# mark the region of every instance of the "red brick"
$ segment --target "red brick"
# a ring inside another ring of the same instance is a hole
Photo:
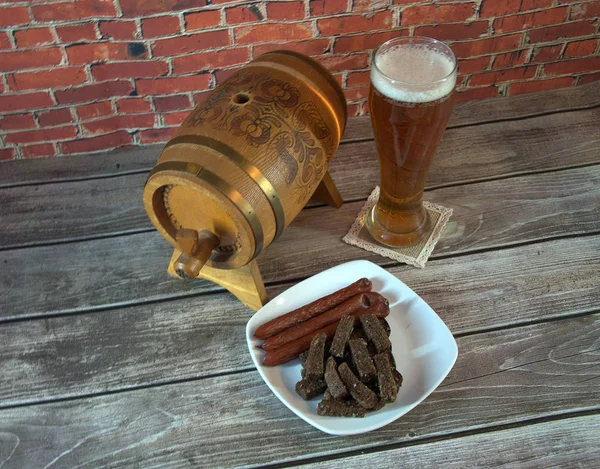
[[[146,79],[136,80],[138,93],[142,95],[154,95],[169,94],[181,92],[196,91],[210,88],[210,74],[201,74],[192,76],[168,78]]]
[[[368,68],[368,61],[369,55],[366,53],[357,53],[359,54],[345,55],[335,55],[316,57],[315,59],[329,70],[333,72],[340,71],[360,69]]]
[[[526,93],[542,91],[559,88],[571,87],[575,79],[571,77],[564,77],[562,78],[558,78],[543,80],[538,80],[519,83],[514,83],[509,85],[509,95],[511,96]]]
[[[466,58],[500,52],[508,51],[519,48],[521,40],[521,33],[517,34],[483,39],[473,41],[456,43],[452,45],[452,49],[458,58]]]
[[[7,33],[5,32],[0,32],[0,50],[11,49],[12,47]]]
[[[0,72],[13,71],[20,71],[32,68],[46,67],[60,64],[62,58],[62,54],[58,48],[49,48],[45,49],[38,49],[26,51],[15,51],[0,53]]]
[[[182,74],[197,71],[208,70],[246,63],[249,59],[249,49],[246,47],[230,49],[215,52],[204,52],[199,54],[195,54],[173,59],[173,74]]]
[[[596,18],[600,16],[600,1],[596,0],[591,2],[572,5],[569,17],[570,20],[582,19],[587,18]]]
[[[191,111],[187,110],[185,111],[163,114],[163,119],[166,126],[179,126],[189,115]]]
[[[571,37],[584,36],[595,33],[596,26],[590,21],[582,21],[574,23],[570,23],[528,31],[529,38],[529,42],[533,43],[553,41],[560,38]]]
[[[215,76],[216,82],[217,84],[221,84],[235,74],[241,67],[235,67],[235,68],[224,70],[219,70],[215,72]]]
[[[56,26],[56,32],[60,39],[64,43],[71,43],[86,40],[93,40],[97,38],[95,28],[93,23],[89,23],[87,24],[83,24],[71,26]]]
[[[66,47],[69,63],[74,64],[87,64],[95,62],[129,60],[133,58],[144,59],[147,55],[145,51],[141,54],[131,53],[131,48],[130,44],[138,44],[136,43],[113,43],[103,42],[105,43],[83,44],[79,44]]]
[[[600,73],[591,73],[593,74],[581,75],[579,78],[578,85],[581,85],[594,82],[600,80]]]
[[[272,23],[268,24],[260,24],[235,28],[234,32],[236,44],[253,44],[258,42],[277,41],[292,41],[312,38],[312,28],[310,23]]]
[[[461,102],[473,100],[483,99],[498,96],[498,91],[496,87],[493,86],[489,87],[485,87],[472,89],[468,89],[464,91],[456,92],[454,96],[456,102]]]
[[[518,10],[522,12],[525,11],[532,10],[549,7],[553,4],[553,0],[521,0],[520,9]],[[574,0],[577,1],[579,0]]]
[[[363,100],[368,98],[369,86],[362,86],[364,87],[359,87],[348,90],[344,90],[345,97],[348,102],[355,102]]]
[[[293,42],[288,42],[283,45],[281,44],[268,43],[259,45],[255,45],[253,49],[255,58],[265,53],[275,50],[285,49],[295,51],[309,56],[318,55],[325,53],[329,46],[329,39],[314,39],[316,40]]]
[[[156,143],[160,143],[165,142],[174,136],[178,129],[178,127],[170,127],[172,128],[167,128],[144,130],[139,132],[140,143],[145,144]]]
[[[387,0],[353,0],[352,5],[352,11],[357,12],[370,12],[376,10],[380,10],[388,7],[390,2]]]
[[[309,0],[310,16],[314,17],[317,16],[322,16],[346,12],[348,7],[348,0]]]
[[[393,30],[395,31],[365,34],[353,36],[340,37],[335,40],[334,51],[336,53],[346,53],[350,52],[371,50],[376,48],[383,43],[392,38],[404,36],[408,36],[408,30]]]
[[[162,37],[181,33],[181,28],[179,18],[170,16],[163,16],[159,17],[142,19],[142,33],[145,38]]]
[[[599,41],[596,39],[591,39],[589,40],[574,42],[569,43],[566,48],[564,54],[564,58],[576,57],[580,57],[585,56],[592,55],[596,49]]]
[[[54,156],[56,152],[54,145],[50,143],[43,143],[41,144],[37,144],[25,146],[21,147],[21,153],[23,157],[28,159],[31,158],[45,157]]]
[[[529,62],[534,63],[546,62],[553,61],[559,58],[562,48],[562,44],[550,46],[538,47],[533,49],[532,57],[530,58]]]
[[[361,72],[352,72],[348,74],[347,83],[347,88],[354,88],[358,86],[368,85],[370,82],[370,71],[363,71]]]
[[[65,154],[81,153],[97,151],[115,148],[123,146],[132,143],[132,138],[127,131],[121,131],[97,137],[80,139],[61,143],[59,144],[61,152]]]
[[[37,114],[39,123],[41,127],[51,127],[64,124],[73,123],[73,118],[70,109],[66,108],[61,109],[57,109],[44,112],[38,112]]]
[[[357,104],[352,104],[347,106],[348,117],[355,117],[359,115],[360,110],[360,106]]]
[[[1,10],[2,14],[0,16],[0,27],[10,27],[23,24],[28,24],[30,21],[28,9],[25,7],[16,7],[12,8],[5,8]]]
[[[204,91],[199,93],[194,93],[193,98],[193,106],[195,106],[206,99],[206,98],[210,96],[210,92],[208,91]]]
[[[150,103],[143,98],[139,97],[131,97],[117,100],[116,103],[117,112],[122,113],[132,113],[151,112],[152,110]]]
[[[197,8],[205,6],[207,4],[206,0],[162,0],[158,1],[146,0],[120,0],[121,8],[124,16],[132,17],[136,17],[159,13],[170,13],[190,8]]]
[[[120,62],[104,64],[92,65],[91,69],[93,77],[97,81],[102,81],[111,80],[119,78],[159,77],[168,73],[168,64],[162,61],[144,62]]]
[[[129,115],[118,115],[98,120],[90,121],[83,124],[83,128],[88,132],[92,134],[103,134],[114,131],[125,129],[135,129],[152,127],[154,124],[154,114],[131,114]]]
[[[32,114],[20,114],[16,115],[5,116],[0,119],[0,130],[21,130],[35,128],[36,124]]]
[[[17,48],[25,48],[33,46],[51,43],[54,41],[50,28],[32,28],[21,30],[14,32],[15,40]]]
[[[80,120],[87,120],[95,118],[109,115],[114,114],[114,110],[111,103],[108,101],[101,101],[103,102],[94,103],[76,107],[77,114]]]
[[[518,51],[496,55],[492,64],[492,69],[500,69],[513,67],[519,65],[523,65],[527,59],[528,53],[527,49]]]
[[[292,2],[271,2],[267,3],[267,17],[271,20],[281,21],[288,20],[297,20],[305,18],[305,12],[304,3],[300,1],[296,1]]]
[[[461,3],[463,4],[439,5],[422,5],[406,7],[401,13],[401,26],[420,24],[432,24],[445,23],[462,22],[473,16],[475,3]]]
[[[578,59],[548,64],[544,66],[545,75],[558,75],[597,71],[600,69],[600,57],[596,56],[582,59]]]
[[[54,106],[54,103],[48,93],[44,92],[39,92],[35,93],[14,95],[0,95],[0,112],[4,112],[22,110],[30,110]]]
[[[490,61],[490,57],[489,56],[485,57],[481,57],[472,59],[467,59],[458,61],[458,72],[461,74],[468,74],[483,71],[489,67]]]
[[[245,23],[255,23],[264,19],[263,15],[256,4],[254,4],[247,6],[239,6],[225,9],[226,23],[230,25]]]
[[[483,0],[480,11],[480,16],[481,18],[507,15],[521,11],[524,11],[547,7],[552,4],[553,0]]]
[[[375,30],[390,29],[392,22],[392,11],[384,11],[368,17],[360,15],[352,15],[331,17],[317,20],[317,28],[323,36],[337,35],[341,33],[346,34],[357,32],[366,32]]]
[[[162,56],[173,56],[180,55],[191,52],[195,52],[229,45],[229,36],[226,30],[219,30],[180,37],[156,41],[153,47],[153,54],[155,57]]]
[[[343,88],[344,85],[343,80],[343,74],[341,73],[334,73],[332,75],[335,80],[339,85],[339,86]]]
[[[187,109],[191,108],[191,105],[189,97],[185,95],[174,95],[176,96],[158,97],[153,98],[156,110],[160,112],[165,112],[177,110]]]
[[[185,29],[188,31],[201,30],[212,27],[219,26],[221,22],[221,12],[218,10],[210,10],[208,11],[204,11],[186,14],[184,18],[185,18]]]
[[[41,22],[54,21],[62,21],[89,18],[108,17],[113,17],[117,14],[112,0],[76,0],[78,1],[55,3],[42,5],[32,6],[33,15],[36,20]]]
[[[477,21],[472,23],[460,24],[445,24],[429,26],[423,26],[415,28],[414,35],[419,36],[431,37],[440,40],[456,40],[476,38],[487,32],[489,24],[487,21]]]
[[[15,149],[11,148],[7,148],[5,149],[0,149],[0,161],[5,161],[14,160],[16,157],[16,153]]]
[[[32,89],[59,88],[80,84],[86,82],[86,75],[83,67],[66,67],[62,68],[56,68],[42,71],[17,73],[9,76],[8,82],[11,89],[19,91]]]
[[[137,31],[137,27],[134,21],[101,21],[99,24],[99,29],[100,33],[103,38],[110,38],[120,40],[134,39]]]
[[[517,80],[522,80],[532,78],[535,76],[537,66],[527,66],[525,67],[521,67],[500,71],[487,72],[471,76],[469,83],[469,87],[476,86],[489,85],[502,82]]]
[[[67,104],[88,102],[119,96],[129,95],[133,90],[131,83],[124,81],[116,81],[112,82],[102,83],[81,86],[79,87],[55,92],[56,98],[59,104]]]
[[[69,126],[65,127],[58,127],[51,129],[44,129],[8,134],[4,137],[5,142],[14,144],[34,142],[39,142],[61,140],[65,140],[76,137],[77,133],[77,128],[74,126]]]
[[[564,21],[567,13],[568,7],[561,7],[557,8],[499,18],[494,21],[494,31],[498,34],[512,32],[527,29],[538,26],[544,26],[554,24],[558,24]]]

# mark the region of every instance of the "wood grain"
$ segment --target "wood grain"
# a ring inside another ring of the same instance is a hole
[[[421,468],[440,467],[462,469],[466,467],[473,468],[537,468],[598,467],[600,463],[600,447],[597,443],[600,439],[600,415],[589,415],[485,433],[465,436],[425,444],[415,445],[320,462],[310,461],[310,467],[316,469],[327,469],[331,468],[360,469],[367,467],[398,467],[401,462],[402,467]]]
[[[430,172],[427,187],[432,188],[524,173],[568,167],[600,162],[597,149],[600,145],[600,108],[572,113],[567,120],[562,114],[539,117],[517,122],[502,122],[447,131]],[[139,173],[104,179],[77,181],[0,189],[0,196],[4,202],[0,207],[0,248],[36,245],[153,229],[143,208],[141,193],[147,174]],[[345,201],[365,199],[379,181],[379,171],[374,142],[362,142],[341,146],[331,167],[331,174]],[[31,217],[35,217],[36,227],[31,229]]]
[[[144,233],[58,245],[0,251],[0,283],[5,291],[0,312],[0,318],[4,319],[126,304],[216,290],[216,286],[200,281],[185,282],[168,277],[166,269],[171,253],[169,246],[156,231]],[[443,188],[428,192],[426,199],[454,208],[454,213],[431,258],[506,246],[562,236],[600,232],[600,166],[520,177],[504,180]],[[338,211],[328,207],[304,210],[278,240],[257,259],[265,284],[304,278],[337,264],[356,259],[365,259],[387,266],[394,265],[393,261],[341,242],[362,206],[362,202],[344,204]]]
[[[4,324],[0,327],[0,407],[10,405],[160,384],[168,381],[209,376],[213,374],[243,370],[253,367],[245,345],[245,326],[252,313],[229,294],[217,293],[209,295],[83,314]],[[600,235],[586,238],[566,239],[465,256],[458,262],[452,258],[431,261],[423,271],[402,265],[388,269],[428,302],[455,334],[459,334],[594,311],[598,306],[597,281],[595,276],[600,270]],[[291,284],[269,287],[269,296],[274,297]]]
[[[345,451],[369,449],[384,444],[396,444],[463,431],[525,421],[529,419],[587,410],[599,410],[600,382],[597,378],[600,364],[600,317],[596,315],[458,338],[459,360],[443,385],[410,413],[389,425],[371,433],[345,438],[327,436],[299,419],[275,397],[254,371],[110,395],[0,410],[0,433],[11,454],[7,467],[43,467],[50,463],[63,467],[91,465],[96,468],[143,464],[147,466],[220,467],[246,466],[295,460],[311,456],[328,456]]]
[[[560,114],[533,118],[522,121],[513,121],[488,124],[472,127],[446,130],[429,173],[425,188],[430,189],[450,184],[468,183],[494,178],[595,163],[600,163],[600,128],[597,124],[600,119],[600,108],[572,113],[567,116]],[[348,144],[341,147],[330,169],[332,177],[340,189],[343,198],[347,201],[366,199],[375,186],[380,184],[379,165],[375,146],[372,141]]]
[[[0,174],[0,188],[18,185],[33,184],[51,181],[57,182],[67,180],[85,179],[150,170],[156,161],[163,145],[149,145],[121,151],[102,152],[91,155],[69,156],[58,158],[45,158],[34,161],[26,160],[13,161],[2,163]],[[502,120],[521,119],[542,114],[589,108],[600,104],[600,84],[596,82],[582,86],[521,95],[513,97],[502,97],[456,104],[448,128]],[[372,139],[372,130],[369,117],[349,118],[342,142]]]

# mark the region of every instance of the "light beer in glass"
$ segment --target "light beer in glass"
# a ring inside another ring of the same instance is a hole
[[[395,38],[380,46],[376,51],[373,58],[369,99],[371,118],[381,171],[380,199],[367,217],[366,224],[371,236],[380,243],[391,246],[408,246],[416,244],[428,233],[430,222],[429,216],[422,203],[423,190],[429,168],[453,108],[453,93],[455,88],[457,63],[454,55],[448,46],[436,40],[422,37]]]

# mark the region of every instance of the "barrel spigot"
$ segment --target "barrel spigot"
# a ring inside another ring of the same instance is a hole
[[[185,279],[196,278],[205,264],[211,256],[213,250],[218,246],[220,241],[218,236],[208,230],[202,230],[199,232],[195,230],[182,228],[176,233],[176,240],[182,253],[173,264],[174,271],[180,278]]]

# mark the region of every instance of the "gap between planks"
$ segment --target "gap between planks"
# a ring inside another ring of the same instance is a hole
[[[227,290],[218,286],[216,289],[194,293],[177,295],[146,300],[127,301],[113,304],[106,304],[99,306],[92,306],[85,308],[79,308],[51,313],[24,315],[14,318],[4,319],[0,317],[0,325],[5,324],[78,315],[96,312],[109,311],[125,307],[149,305],[192,298],[197,298],[212,295],[226,294]],[[448,254],[432,255],[431,261],[457,258],[494,251],[500,251],[525,246],[566,239],[591,237],[600,235],[600,231],[584,232],[555,236],[550,236],[527,241],[502,244],[490,247],[462,251]],[[267,289],[279,287],[289,287],[309,277],[303,276],[283,280],[264,282]],[[386,269],[402,265],[402,263],[391,260],[387,262],[383,262],[377,265]],[[495,330],[493,328],[477,330],[472,334]],[[466,332],[461,334],[456,334],[455,337],[471,335]],[[498,326],[499,329],[510,328],[510,324],[506,326]],[[595,310],[585,312],[581,315],[592,314]],[[77,240],[72,242],[84,242],[89,240]],[[577,317],[577,313],[573,315],[563,317]],[[122,236],[117,234],[106,238]],[[7,250],[20,248],[8,248]],[[518,325],[526,325],[525,322]],[[533,320],[532,324],[538,323]]]
[[[482,177],[476,179],[459,181],[450,183],[444,183],[428,187],[424,189],[424,193],[428,193],[437,190],[455,187],[474,185],[482,183],[506,180],[533,175],[560,172],[590,167],[600,166],[600,160],[599,162],[574,164],[558,168],[554,168],[535,170],[527,170],[505,174],[500,176]],[[0,246],[0,252],[26,248],[42,247],[89,241],[141,234],[155,231],[154,227],[147,228],[136,228],[108,233],[101,233],[96,235],[84,236],[79,236],[76,238],[67,238],[44,242],[37,241],[8,246]],[[346,198],[343,203],[353,203],[365,201],[368,197]],[[325,207],[327,205],[320,203],[316,203],[313,205],[309,205],[303,208],[302,211],[316,209]],[[62,181],[60,182],[79,182],[77,181]],[[546,239],[561,239],[559,237]],[[480,251],[466,251],[467,253]],[[124,177],[131,174],[123,174]],[[117,175],[114,177],[119,177],[122,175]]]
[[[536,425],[592,416],[600,415],[600,407],[597,408],[580,411],[566,412],[553,415],[531,418],[504,424],[493,425],[476,429],[452,432],[437,436],[418,438],[412,441],[378,445],[358,450],[345,451],[325,456],[320,456],[312,457],[281,463],[252,466],[249,469],[281,469],[301,466],[302,467],[312,464],[335,461],[343,463],[343,459],[358,456],[374,454],[385,451],[389,451],[440,442],[472,436],[482,435],[495,432],[511,430],[519,428],[525,428]]]

